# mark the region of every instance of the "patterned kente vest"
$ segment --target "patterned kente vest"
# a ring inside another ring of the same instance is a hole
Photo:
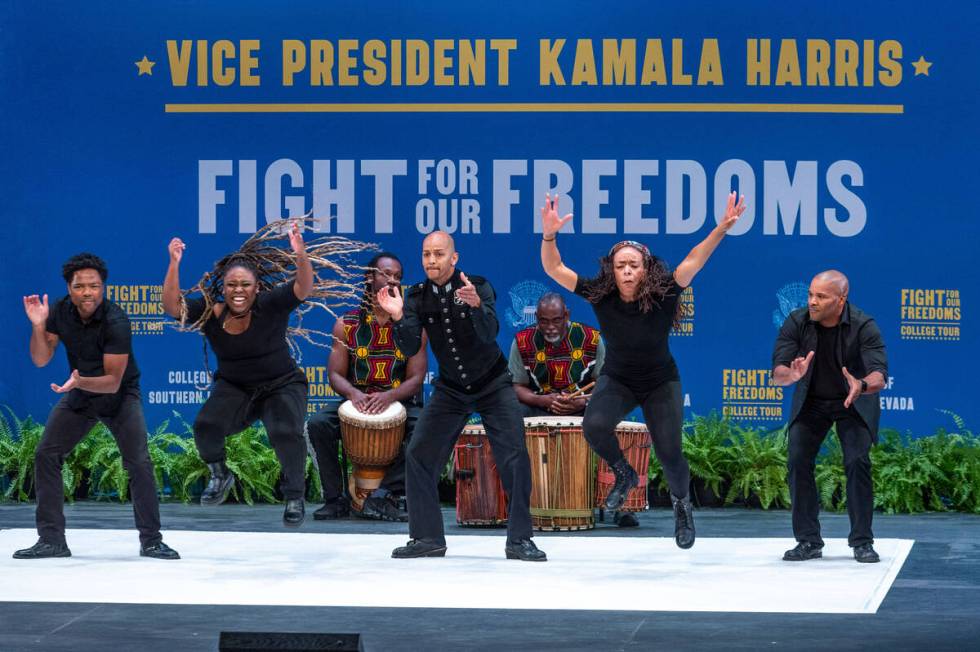
[[[592,372],[600,338],[600,331],[576,322],[571,322],[567,335],[563,340],[553,344],[547,342],[535,325],[517,333],[515,337],[523,363],[538,393],[560,392],[567,389],[574,390],[592,381]]]
[[[361,390],[368,393],[387,390],[398,386],[405,380],[406,366],[406,359],[394,341],[390,322],[383,326],[379,325],[373,314],[363,312],[360,308],[345,313],[342,317],[345,339],[349,354],[348,379]]]

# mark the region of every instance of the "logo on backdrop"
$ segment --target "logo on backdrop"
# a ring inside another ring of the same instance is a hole
[[[776,292],[776,297],[779,307],[771,313],[774,326],[778,329],[782,326],[786,318],[795,310],[806,306],[808,298],[808,286],[800,282],[794,282],[786,285]]]
[[[784,396],[783,388],[773,384],[771,371],[766,369],[733,368],[735,369],[723,369],[722,400],[722,412],[723,416],[735,419],[766,421],[780,421],[784,418],[782,405]]]
[[[901,320],[900,333],[903,340],[960,341],[961,298],[959,289],[910,289],[902,288],[901,293]]]
[[[106,286],[106,299],[116,303],[126,313],[130,320],[133,335],[161,335],[164,331],[166,319],[162,303],[162,285],[119,285],[111,284]]]
[[[147,392],[147,402],[152,405],[196,405],[203,404],[210,394],[209,388],[211,379],[208,373],[201,369],[171,369],[166,371],[166,382],[163,389],[152,389]]]
[[[886,386],[879,395],[880,406],[882,410],[891,411],[906,411],[910,412],[915,410],[914,399],[912,396],[893,396],[890,391],[895,385],[895,377],[889,376],[886,381]]]
[[[680,310],[680,316],[679,325],[671,329],[671,335],[680,336],[693,336],[694,332],[695,305],[694,298],[693,287],[689,286],[682,293],[679,298]]]
[[[511,306],[505,312],[507,320],[513,328],[520,330],[536,323],[536,306],[540,297],[548,291],[547,287],[539,282],[532,280],[524,280],[515,285],[508,291],[511,301]]]
[[[301,364],[300,369],[306,375],[308,382],[308,394],[307,413],[311,415],[318,412],[331,400],[337,397],[341,397],[329,386],[327,366],[302,366]]]

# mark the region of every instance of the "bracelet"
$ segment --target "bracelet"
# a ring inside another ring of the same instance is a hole
[[[556,239],[556,235],[558,234],[556,234],[551,238],[550,239],[543,236],[542,235],[542,240],[545,241],[553,241]]]

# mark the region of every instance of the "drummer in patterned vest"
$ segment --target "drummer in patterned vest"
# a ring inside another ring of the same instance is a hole
[[[583,416],[588,400],[584,393],[573,398],[567,398],[599,377],[605,354],[604,345],[598,330],[577,322],[570,321],[570,313],[561,295],[553,292],[543,294],[538,302],[536,312],[537,324],[517,333],[511,347],[509,359],[509,369],[513,377],[514,388],[523,407],[525,417],[562,415]]]
[[[401,261],[393,253],[383,252],[376,255],[367,265],[365,292],[361,307],[342,315],[333,328],[334,340],[328,364],[329,384],[336,393],[351,401],[359,411],[369,414],[382,413],[393,401],[402,401],[407,411],[405,438],[402,450],[387,471],[380,487],[364,500],[362,511],[353,510],[357,516],[376,520],[407,521],[407,513],[398,507],[396,495],[404,495],[405,481],[404,447],[410,439],[421,410],[417,398],[427,370],[427,361],[424,338],[417,353],[406,359],[395,343],[388,313],[374,303],[373,297],[383,288],[399,287],[403,272]],[[324,506],[314,512],[314,519],[325,520],[347,517],[351,512],[351,503],[345,495],[338,453],[341,434],[338,410],[340,402],[330,404],[310,419],[306,427],[316,455],[325,502]]]
[[[540,297],[536,310],[537,324],[517,333],[511,347],[509,365],[517,395],[524,408],[525,417],[546,416],[583,416],[589,396],[584,393],[568,398],[594,381],[600,375],[605,355],[605,345],[598,330],[580,323],[570,321],[570,313],[562,295],[549,291]],[[635,515],[625,511],[615,511],[613,517],[614,523],[620,527],[637,527],[639,523]]]

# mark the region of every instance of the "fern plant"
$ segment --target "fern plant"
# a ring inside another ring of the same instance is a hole
[[[726,497],[726,503],[730,504],[740,497],[746,501],[754,494],[763,510],[771,506],[784,507],[790,503],[789,489],[786,482],[787,440],[785,428],[771,432],[740,426],[733,424],[730,437],[732,444],[728,448],[731,485]]]
[[[727,467],[730,457],[728,449],[731,444],[732,422],[713,411],[706,417],[694,415],[693,421],[685,423],[682,435],[683,451],[690,467],[692,477],[700,481],[716,496],[723,496],[723,485],[727,480]]]
[[[23,420],[19,419],[10,411],[12,425],[1,412],[0,415],[0,430],[5,434],[0,440],[0,472],[10,476],[10,484],[4,492],[4,497],[8,499],[13,498],[20,501],[28,501],[34,485],[34,460],[37,447],[43,434],[44,426],[36,423],[29,417]]]

